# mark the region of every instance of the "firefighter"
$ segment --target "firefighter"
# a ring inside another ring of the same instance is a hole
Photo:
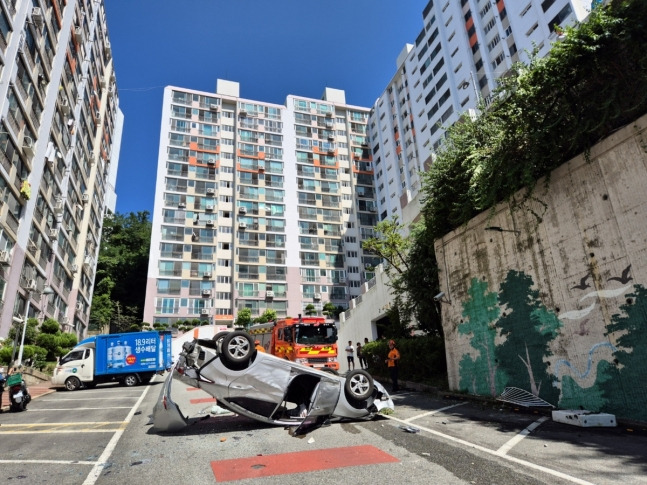
[[[266,351],[259,340],[255,340],[255,342],[254,342],[256,350],[260,352],[266,352]]]

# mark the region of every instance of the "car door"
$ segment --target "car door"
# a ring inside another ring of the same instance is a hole
[[[302,423],[291,432],[295,436],[299,436],[304,435],[322,426],[330,419],[339,399],[341,389],[341,385],[339,381],[325,378],[319,381],[312,394],[310,405],[308,409],[308,413]]]

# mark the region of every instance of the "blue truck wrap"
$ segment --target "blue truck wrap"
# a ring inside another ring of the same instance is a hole
[[[83,340],[65,356],[61,357],[53,373],[51,381],[55,387],[64,387],[69,390],[91,387],[101,383],[117,381],[127,386],[133,386],[141,383],[146,384],[157,374],[161,374],[172,367],[172,335],[170,331],[148,331],[127,333],[96,335]]]
[[[94,338],[94,345],[96,350],[95,365],[95,375],[114,374],[121,374],[127,372],[156,372],[163,371],[171,367],[172,363],[171,340],[171,332],[143,332],[116,334],[108,334],[91,337],[80,342],[79,346]]]

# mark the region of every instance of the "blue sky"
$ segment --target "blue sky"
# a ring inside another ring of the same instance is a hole
[[[346,90],[346,103],[370,107],[395,73],[397,57],[406,43],[413,43],[423,26],[422,11],[429,0],[104,0],[120,99],[120,107],[125,116],[117,183],[117,213],[153,211],[163,87],[170,85],[214,93],[217,78],[240,82],[240,97],[283,105],[288,94],[319,98],[326,87]]]

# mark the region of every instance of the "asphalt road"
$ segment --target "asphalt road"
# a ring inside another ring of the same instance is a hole
[[[285,485],[315,483],[385,484],[389,483],[434,484],[647,484],[647,431],[640,428],[581,428],[552,422],[547,416],[505,406],[406,392],[395,395],[396,413],[373,421],[336,424],[320,429],[301,439],[290,437],[284,429],[268,426],[237,415],[211,415],[213,401],[201,391],[174,385],[174,397],[192,424],[181,433],[162,435],[152,432],[150,415],[161,388],[161,378],[157,382],[141,387],[100,386],[92,390],[53,393],[34,400],[26,413],[0,413],[0,478],[4,483],[80,485],[138,483],[256,483]]]

